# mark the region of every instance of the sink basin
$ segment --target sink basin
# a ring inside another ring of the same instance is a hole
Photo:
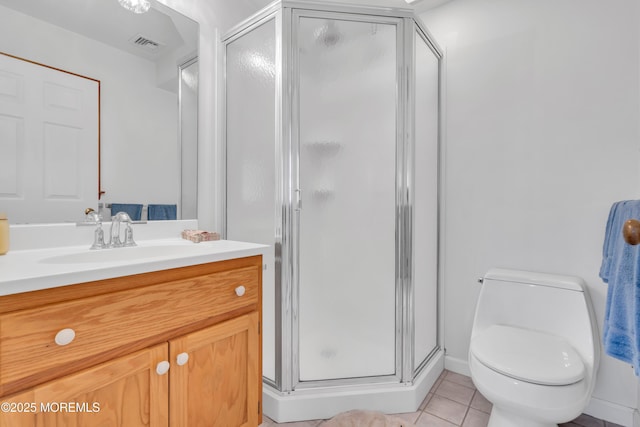
[[[81,283],[96,282],[115,278],[195,266],[244,257],[263,256],[269,253],[269,246],[252,243],[223,240],[195,243],[175,236],[181,230],[174,230],[169,237],[141,239],[137,242],[139,246],[112,249],[90,250],[85,236],[76,236],[73,241],[75,245],[12,250],[6,256],[0,256],[0,298],[9,295],[68,286]],[[24,240],[33,239],[34,234],[26,233]],[[77,227],[72,225],[60,229]],[[60,236],[64,237],[65,233],[59,232]],[[149,234],[155,233],[152,229]]]
[[[83,252],[73,253],[61,255],[45,258],[40,260],[41,263],[50,264],[66,264],[115,262],[141,260],[148,258],[167,257],[181,257],[192,256],[205,253],[211,250],[209,247],[190,244],[188,245],[168,245],[146,246],[127,247],[99,250],[87,250]]]

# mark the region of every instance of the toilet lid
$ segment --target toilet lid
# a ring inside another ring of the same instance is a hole
[[[504,375],[527,382],[544,385],[566,385],[575,383],[584,378],[585,367],[581,358],[569,343],[562,338],[541,332],[503,325],[492,325],[474,337],[471,342],[470,351],[482,364]]]

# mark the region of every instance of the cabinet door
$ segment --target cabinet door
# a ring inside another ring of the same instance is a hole
[[[254,312],[190,334],[170,342],[170,351],[172,367],[170,371],[170,410],[172,426],[243,427],[257,427],[261,418],[260,414],[261,382],[261,368],[259,326],[259,312]]]
[[[159,362],[168,361],[168,349],[165,343],[97,366],[50,382],[16,395],[1,399],[3,406],[0,415],[0,427],[75,427],[98,426],[137,427],[139,426],[160,427],[168,427],[168,374],[160,375],[156,372],[156,367]],[[6,412],[5,409],[14,410],[17,412]]]

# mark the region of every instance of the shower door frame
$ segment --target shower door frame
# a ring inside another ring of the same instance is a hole
[[[228,45],[273,20],[275,27],[275,95],[276,99],[275,118],[275,174],[276,178],[274,207],[276,207],[274,230],[274,246],[275,308],[275,379],[263,376],[263,383],[280,390],[283,377],[287,378],[287,370],[282,369],[288,357],[282,351],[289,338],[285,325],[287,316],[282,315],[284,309],[291,310],[282,303],[287,300],[282,296],[287,294],[290,284],[286,279],[287,275],[282,272],[282,265],[291,265],[291,261],[283,263],[281,259],[289,259],[288,250],[290,245],[286,239],[288,235],[284,232],[288,227],[287,206],[291,204],[285,201],[284,182],[284,157],[287,132],[284,125],[287,107],[283,95],[283,71],[284,67],[282,49],[282,19],[283,11],[278,0],[232,27],[221,39],[222,48],[220,55],[221,67],[223,74],[219,87],[221,95],[221,128],[220,135],[222,142],[220,152],[222,159],[220,172],[222,197],[221,232],[222,238],[227,239],[228,209],[227,172],[228,168],[227,143],[227,116],[226,112],[227,98],[227,51]],[[261,328],[264,329],[264,320],[261,318]],[[267,270],[267,264],[263,264],[263,270]]]
[[[403,372],[407,381],[417,377],[441,348],[442,326],[440,322],[441,318],[442,294],[440,290],[441,276],[440,238],[441,214],[443,208],[442,191],[443,186],[442,165],[444,160],[442,151],[444,112],[444,99],[443,95],[444,81],[444,56],[442,51],[434,41],[433,37],[420,20],[413,17],[405,19],[405,32],[407,65],[414,65],[407,68],[408,83],[407,104],[413,113],[405,116],[406,121],[408,146],[407,157],[406,161],[409,168],[410,191],[407,192],[409,206],[414,207],[415,189],[415,163],[414,152],[416,144],[415,135],[415,118],[416,103],[415,90],[409,90],[417,86],[416,67],[416,45],[414,36],[417,34],[438,60],[438,77],[437,86],[438,90],[437,107],[438,111],[437,126],[437,200],[436,225],[437,229],[436,240],[437,253],[435,277],[437,282],[436,287],[437,302],[436,307],[436,345],[423,360],[416,361],[414,347],[415,322],[413,317],[405,319],[407,327],[404,331],[406,339],[411,343],[405,349],[410,357],[406,357]],[[415,283],[410,273],[408,289],[405,296],[409,301],[404,302],[407,309],[407,316],[412,316],[415,309],[414,305],[415,299],[410,297],[415,293]],[[413,209],[411,209],[406,221],[413,228],[414,218],[412,217]],[[411,253],[411,262],[414,263],[414,257]],[[409,237],[413,239],[413,231]]]
[[[290,59],[287,78],[291,88],[289,102],[291,106],[291,157],[292,187],[294,199],[294,207],[290,232],[292,237],[292,286],[291,290],[292,308],[292,367],[291,390],[315,389],[319,387],[381,383],[397,383],[401,381],[403,342],[401,326],[404,308],[399,305],[402,300],[403,277],[401,259],[407,243],[403,238],[404,226],[402,216],[397,214],[402,203],[401,196],[406,193],[402,177],[406,174],[404,168],[404,125],[403,118],[405,105],[402,99],[407,84],[404,70],[403,19],[395,14],[391,16],[363,14],[362,9],[345,7],[338,11],[333,7],[324,10],[306,5],[306,7],[291,7],[290,12],[290,40],[284,40],[284,45],[289,47]],[[394,175],[396,176],[395,191],[396,204],[395,233],[395,337],[394,374],[381,375],[300,381],[299,309],[300,273],[299,269],[301,224],[299,215],[301,200],[300,172],[299,165],[301,152],[300,129],[300,84],[299,59],[297,39],[299,21],[304,18],[335,20],[386,25],[393,25],[395,29],[396,106],[395,127],[395,150],[396,154]]]
[[[443,55],[424,26],[415,18],[412,10],[391,8],[277,0],[233,28],[223,36],[222,70],[226,70],[226,45],[271,20],[275,20],[276,60],[276,114],[275,205],[276,212],[274,228],[275,264],[275,379],[263,378],[263,382],[283,394],[310,391],[319,388],[376,384],[410,384],[441,348],[440,299],[440,269],[436,272],[438,301],[435,316],[437,334],[436,345],[426,358],[416,364],[413,349],[415,331],[412,268],[413,264],[412,247],[413,170],[414,122],[414,98],[410,91],[415,84],[415,73],[413,69],[415,45],[414,36],[416,30],[438,59],[438,201],[438,227],[439,231],[441,199],[441,132],[443,120],[442,91]],[[396,257],[395,374],[389,375],[306,381],[300,381],[298,335],[299,295],[298,291],[299,221],[297,211],[300,207],[299,168],[300,147],[298,121],[299,94],[298,63],[293,37],[300,17],[323,18],[396,25],[396,197]],[[223,184],[224,204],[221,227],[225,238],[227,229],[226,184]],[[223,107],[221,136],[226,141],[226,118]],[[222,84],[221,91],[224,105],[226,105],[226,85]],[[226,182],[226,163],[225,159],[222,174],[222,182]],[[226,143],[222,143],[221,155],[226,158]]]

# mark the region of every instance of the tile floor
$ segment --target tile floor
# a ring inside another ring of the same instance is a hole
[[[416,412],[400,414],[395,414],[420,427],[487,427],[491,405],[476,389],[469,377],[445,370],[440,376]],[[618,425],[597,419],[584,414],[571,422],[563,424],[559,427],[623,427]],[[321,425],[323,420],[286,423],[276,423],[265,416],[261,427],[274,427],[278,426],[293,427],[316,427]]]

